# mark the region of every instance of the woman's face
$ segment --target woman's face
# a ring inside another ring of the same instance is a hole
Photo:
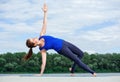
[[[30,41],[36,45],[38,42],[39,41],[38,38],[31,38]]]

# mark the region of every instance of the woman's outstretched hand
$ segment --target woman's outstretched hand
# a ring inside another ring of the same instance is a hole
[[[45,11],[45,14],[48,10],[47,4],[45,2],[42,9],[44,13]]]
[[[36,76],[40,77],[44,74],[37,74],[33,75]]]

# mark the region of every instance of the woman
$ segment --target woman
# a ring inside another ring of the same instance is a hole
[[[89,72],[94,76],[96,76],[96,73],[92,70],[85,64],[81,61],[81,59],[83,56],[83,52],[78,48],[72,44],[64,40],[50,36],[45,36],[47,24],[47,11],[48,9],[46,4],[45,3],[42,9],[44,13],[44,16],[42,29],[40,33],[40,37],[38,38],[32,38],[27,40],[26,43],[27,47],[29,47],[30,48],[28,53],[29,54],[25,55],[24,59],[26,60],[30,58],[32,54],[32,48],[37,47],[35,46],[39,46],[40,51],[42,56],[42,62],[40,76],[43,74],[46,64],[46,51],[50,49],[54,49],[56,51],[60,54],[61,54],[75,62],[71,68],[69,70],[71,71],[72,75],[73,75],[75,68],[76,64],[80,67],[87,71],[88,72]]]

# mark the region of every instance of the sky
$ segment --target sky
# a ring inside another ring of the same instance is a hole
[[[120,0],[46,0],[48,7],[47,27],[47,31],[46,35],[50,35],[63,39],[72,43],[81,49],[82,51],[90,53],[119,53],[120,51],[120,5]],[[26,46],[26,39],[34,37],[39,37],[39,34],[42,26],[43,20],[43,13],[42,9],[41,9],[44,3],[44,0],[0,0],[0,53],[13,52],[28,52],[28,48]],[[39,48],[38,47],[34,49],[34,52],[39,52]],[[54,53],[52,49],[47,52]]]

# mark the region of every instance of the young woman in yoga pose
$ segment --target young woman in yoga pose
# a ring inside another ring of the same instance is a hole
[[[42,62],[40,76],[43,74],[46,64],[46,51],[50,49],[52,49],[59,53],[59,54],[63,55],[68,58],[72,60],[73,62],[74,60],[74,63],[70,69],[68,70],[70,70],[72,74],[71,74],[72,76],[75,70],[75,66],[77,65],[81,68],[90,73],[94,76],[96,76],[96,73],[92,70],[85,64],[81,61],[82,58],[84,54],[83,53],[80,49],[71,43],[68,42],[62,39],[57,38],[52,36],[45,35],[46,31],[47,23],[47,14],[48,8],[46,4],[45,3],[42,9],[44,13],[43,24],[40,34],[39,38],[35,38],[27,39],[26,44],[29,49],[30,47],[28,54],[24,56],[25,61],[26,60],[29,59],[32,55],[33,52],[32,49],[33,48],[37,46],[39,46],[39,47],[41,54],[42,58]]]

